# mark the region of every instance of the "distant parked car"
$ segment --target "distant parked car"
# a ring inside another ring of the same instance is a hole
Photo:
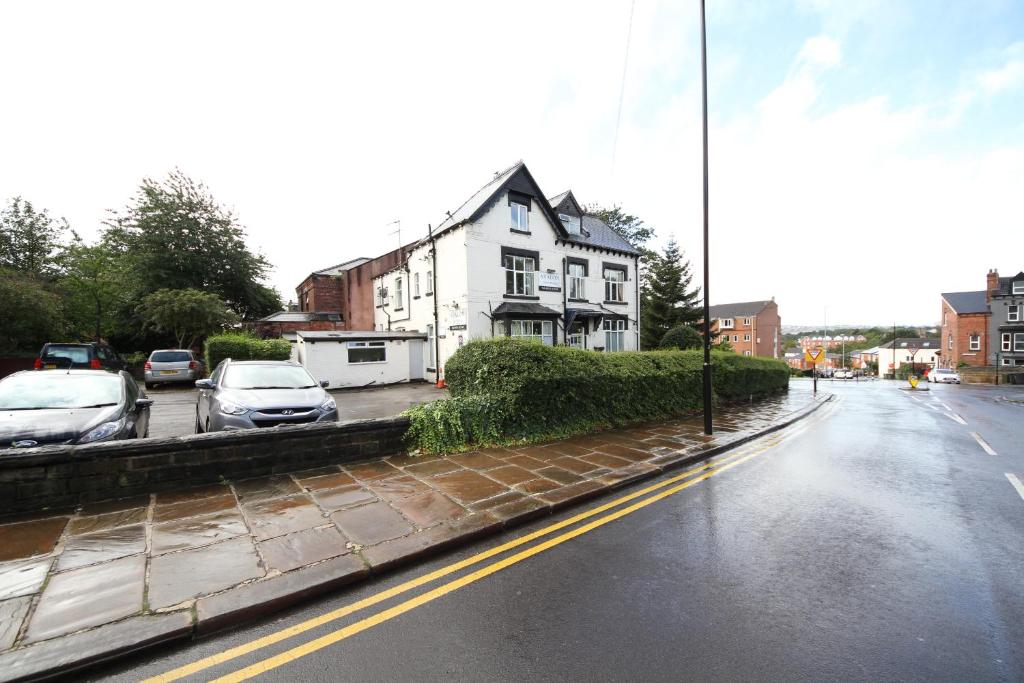
[[[142,393],[134,379],[126,372],[97,372],[93,370],[70,370],[63,372],[45,372],[21,371],[0,380],[0,448],[30,447],[54,444],[79,444],[144,437],[148,435],[151,400]]]
[[[853,371],[842,368],[839,369],[835,370],[833,377],[836,379],[853,379]]]
[[[125,363],[110,345],[95,343],[45,343],[33,365],[36,370],[69,369],[102,369],[118,371],[124,369]]]
[[[961,379],[960,374],[951,369],[945,368],[935,368],[928,374],[928,380],[933,383],[952,383],[961,384]]]
[[[201,361],[195,357],[192,351],[181,349],[167,349],[153,351],[144,365],[144,375],[145,387],[150,388],[157,383],[174,382],[187,382],[192,383],[202,376]]]
[[[336,401],[323,389],[329,384],[325,381],[317,383],[304,367],[290,361],[232,361],[228,359],[220,363],[209,378],[197,381],[196,432],[257,428],[338,420]]]

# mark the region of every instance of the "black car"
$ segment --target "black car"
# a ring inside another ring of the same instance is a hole
[[[48,343],[43,346],[34,364],[35,370],[50,369],[92,369],[121,370],[125,368],[125,363],[111,347],[105,344],[93,343]]]
[[[22,371],[0,380],[0,449],[30,447],[57,444],[79,444],[144,437],[148,435],[151,400],[142,393],[135,381],[127,372],[98,372],[94,370],[69,370],[61,372],[44,372]]]

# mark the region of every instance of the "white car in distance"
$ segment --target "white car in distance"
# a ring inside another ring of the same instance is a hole
[[[947,368],[936,368],[931,371],[928,378],[931,383],[950,383],[961,384],[961,377],[955,370]]]

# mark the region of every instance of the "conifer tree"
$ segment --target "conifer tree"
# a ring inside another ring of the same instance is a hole
[[[641,314],[641,348],[646,349],[658,348],[662,338],[669,330],[680,325],[697,326],[702,316],[700,290],[692,285],[691,265],[674,239],[670,238],[662,254],[653,256],[648,265],[648,276],[642,293]]]

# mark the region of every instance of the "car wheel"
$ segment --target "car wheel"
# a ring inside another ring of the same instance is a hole
[[[194,430],[196,434],[204,433],[203,432],[199,415],[198,410],[196,412],[195,428]]]

